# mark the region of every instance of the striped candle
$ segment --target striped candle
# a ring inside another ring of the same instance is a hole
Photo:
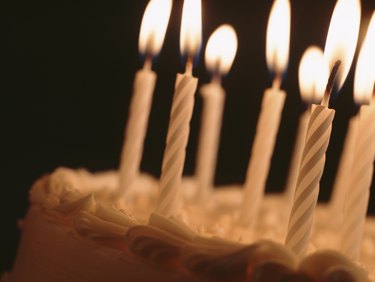
[[[289,220],[288,231],[285,242],[285,245],[301,257],[305,255],[310,238],[313,223],[315,208],[317,203],[319,191],[319,184],[323,171],[325,163],[325,153],[329,144],[332,127],[332,122],[335,114],[334,110],[328,108],[330,97],[337,78],[337,85],[339,90],[344,83],[351,66],[355,51],[358,38],[361,11],[360,6],[360,1],[356,0],[349,0],[347,1],[339,0],[336,4],[333,12],[325,46],[324,55],[328,64],[332,70],[328,80],[327,86],[324,94],[322,104],[317,106],[313,109],[308,128],[305,146],[303,153],[292,210]],[[341,23],[345,21],[345,26]]]
[[[159,197],[156,206],[156,212],[165,216],[169,216],[178,213],[179,198],[186,151],[190,128],[190,121],[192,116],[194,105],[194,95],[196,91],[198,83],[198,79],[193,76],[193,63],[195,57],[199,51],[201,43],[202,23],[202,9],[201,0],[185,0],[183,6],[180,40],[180,49],[182,55],[187,57],[185,73],[177,75],[167,136],[166,145],[163,158],[162,171],[159,187]]]
[[[312,112],[308,127],[305,146],[302,157],[301,165],[296,188],[294,201],[288,227],[288,231],[285,243],[286,247],[292,250],[299,256],[303,256],[306,252],[311,233],[315,208],[317,203],[319,191],[319,184],[323,171],[325,163],[325,153],[328,147],[332,128],[332,122],[334,118],[335,111],[324,106],[316,105]]]
[[[169,216],[176,212],[178,208],[180,196],[179,197],[180,191],[181,181],[185,159],[186,151],[190,128],[190,122],[192,115],[194,104],[194,95],[196,91],[198,83],[198,79],[186,74],[178,74],[177,76],[174,96],[172,106],[165,150],[163,160],[161,177],[160,182],[159,197],[157,205],[156,212],[165,216]]]
[[[303,114],[300,117],[296,141],[294,147],[293,153],[285,190],[285,198],[287,214],[289,214],[292,206],[298,176],[305,142],[306,135],[311,113],[311,105],[320,103],[323,97],[329,71],[328,66],[325,62],[324,55],[321,49],[315,46],[310,46],[304,53],[300,63],[298,75],[299,79],[299,87],[302,100],[307,107]]]

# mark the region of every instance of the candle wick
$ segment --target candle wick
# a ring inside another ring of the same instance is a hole
[[[341,60],[338,60],[333,67],[331,72],[329,78],[325,91],[323,99],[321,105],[327,107],[329,103],[330,98],[335,82],[337,74],[341,64]]]
[[[310,104],[315,103],[316,99],[317,96],[318,98],[318,94],[317,92],[318,90],[315,83],[314,83],[312,87],[313,88],[312,91],[311,99],[310,103],[307,104]]]
[[[212,83],[216,84],[221,85],[221,80],[222,80],[220,75],[217,73],[215,73],[212,78]]]
[[[152,55],[148,54],[147,54],[144,62],[143,69],[146,70],[151,70],[152,68]]]
[[[155,34],[153,33],[151,33],[146,43],[146,47],[145,52],[146,50],[145,55],[146,53],[144,64],[144,69],[151,70],[152,66],[153,52],[153,47],[155,44]]]
[[[280,90],[281,87],[282,77],[280,74],[277,74],[274,79],[272,84],[272,88],[276,90]]]
[[[193,70],[193,61],[192,57],[189,56],[187,59],[185,70],[185,74],[188,75],[192,76]]]

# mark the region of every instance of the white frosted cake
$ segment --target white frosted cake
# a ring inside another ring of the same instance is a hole
[[[131,198],[127,202],[114,204],[111,196],[118,183],[117,172],[92,174],[84,170],[73,170],[61,168],[50,175],[44,176],[35,183],[30,194],[31,206],[22,224],[22,236],[12,274],[3,279],[14,282],[53,282],[156,281],[369,281],[374,281],[375,255],[375,220],[368,218],[364,237],[361,263],[354,263],[333,250],[337,247],[337,234],[326,225],[317,222],[327,216],[327,207],[318,208],[316,224],[308,256],[300,260],[283,246],[285,235],[287,215],[283,211],[283,196],[266,196],[258,226],[252,232],[236,226],[235,220],[241,196],[239,187],[226,187],[216,190],[211,203],[198,206],[189,199],[195,186],[193,180],[184,180],[184,197],[178,217],[167,218],[153,213],[159,183],[150,176],[141,175],[135,184]]]

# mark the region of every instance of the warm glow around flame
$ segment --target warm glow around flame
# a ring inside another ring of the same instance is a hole
[[[287,66],[289,57],[290,32],[291,18],[291,11],[290,4],[289,0],[275,0],[275,1],[271,10],[267,31],[266,53],[267,63],[269,70],[277,73],[278,74],[282,74],[285,70]]]
[[[330,69],[332,69],[336,61],[341,60],[341,65],[338,72],[337,81],[338,88],[341,88],[344,83],[350,69],[352,63],[356,48],[358,37],[360,24],[361,12],[360,0],[338,0],[335,7],[332,17],[329,29],[324,53],[325,57],[329,64]]]
[[[143,18],[141,26],[139,42],[139,50],[141,54],[153,55],[157,55],[160,51],[164,40],[166,31],[170,16],[172,5],[172,0],[150,0],[146,8]]]
[[[200,48],[202,37],[202,15],[201,0],[184,0],[182,19],[181,28],[180,40],[180,44],[181,54],[186,55],[191,58],[192,58],[196,55]]]
[[[329,72],[328,66],[324,58],[323,52],[320,48],[313,46],[315,47],[309,47],[305,52],[301,60],[299,68],[299,83],[300,91],[302,98],[305,103],[311,103],[320,104],[323,97],[326,84],[328,80]]]
[[[368,104],[370,103],[373,92],[375,80],[375,11],[372,16],[371,21],[368,28],[367,34],[362,46],[361,51],[358,58],[356,69],[354,87],[354,98],[357,104]]]
[[[221,75],[224,75],[229,72],[235,57],[237,50],[238,41],[235,30],[229,25],[223,25],[216,29],[215,31],[210,37],[207,44],[205,56],[205,60],[207,68],[210,72]]]
[[[325,88],[328,80],[329,72],[327,63],[324,58],[323,51],[319,48],[314,46],[307,49],[303,55],[301,62],[299,66],[299,86],[302,98],[302,100],[306,103],[320,104],[323,97]]]

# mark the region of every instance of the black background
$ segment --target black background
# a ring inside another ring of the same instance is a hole
[[[85,167],[92,171],[117,169],[134,74],[142,65],[137,50],[138,33],[147,0],[101,0],[45,1],[2,1],[6,30],[4,44],[5,50],[1,55],[1,66],[3,70],[0,105],[2,150],[1,161],[5,166],[1,174],[1,215],[6,217],[2,220],[0,255],[0,273],[11,268],[19,236],[16,220],[24,216],[28,205],[28,190],[33,181],[40,176],[60,166]],[[231,73],[223,80],[227,95],[217,171],[216,184],[241,183],[244,179],[263,92],[271,83],[265,60],[265,43],[266,27],[272,0],[255,1],[235,0],[229,1],[203,0],[203,38],[205,43],[214,29],[223,23],[231,23],[237,31],[239,40],[238,54]],[[303,109],[299,96],[297,75],[299,61],[305,49],[313,43],[323,48],[335,0],[320,0],[308,1],[292,0],[292,24],[290,62],[288,72],[283,85],[288,94],[267,187],[281,190],[285,182],[299,114]],[[142,165],[142,170],[159,176],[176,71],[183,71],[178,45],[182,0],[175,0],[170,23],[164,47],[154,67],[158,76]],[[339,159],[349,117],[355,112],[352,96],[353,67],[339,97],[331,101],[331,106],[337,110],[330,146],[327,155],[326,169],[322,181],[321,200],[328,199]],[[185,174],[193,174],[201,107],[201,97],[197,95],[186,162]],[[363,15],[360,37],[362,43],[368,21],[375,7],[375,0],[362,0]],[[194,72],[202,84],[209,81],[202,55]],[[374,213],[375,203],[373,194],[370,205]]]

